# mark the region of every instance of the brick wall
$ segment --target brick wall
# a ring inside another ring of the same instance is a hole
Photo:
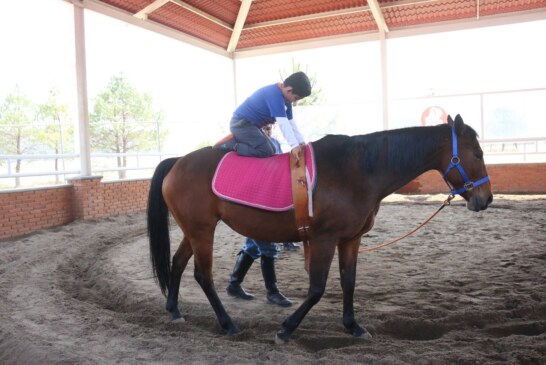
[[[490,165],[486,167],[491,180],[492,188],[493,193],[518,194],[546,194],[546,164],[538,164],[508,164]],[[429,171],[403,187],[397,192],[405,194],[424,194],[449,192],[447,186],[442,178],[441,174],[436,171]]]
[[[16,236],[42,229],[56,226],[66,224],[74,220],[72,209],[72,186],[66,185],[56,187],[32,190],[28,189],[22,190],[0,191],[0,238]]]
[[[146,209],[148,191],[150,182],[148,179],[101,183],[101,177],[91,177],[70,180],[70,185],[35,189],[0,191],[0,239],[24,235],[41,229],[53,227],[69,223],[76,219],[98,219],[114,215],[142,211]]]
[[[103,211],[105,216],[109,216],[146,210],[150,180],[134,180],[132,181],[127,181],[122,185],[117,182],[111,182],[102,184]]]
[[[101,183],[101,177],[91,177],[71,180],[69,185],[36,189],[0,191],[0,239],[13,237],[33,232],[42,229],[66,224],[76,219],[98,219],[115,215],[142,211],[146,209],[150,179]],[[488,172],[491,178],[493,193],[519,193],[546,194],[546,164],[488,165]],[[447,193],[448,189],[438,172],[431,171],[422,175],[402,188],[397,192],[410,194]]]

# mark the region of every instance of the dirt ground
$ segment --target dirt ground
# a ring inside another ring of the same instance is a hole
[[[333,262],[325,295],[307,316],[286,345],[275,345],[274,337],[282,321],[304,300],[308,285],[301,251],[282,251],[277,265],[279,287],[297,306],[280,308],[267,303],[259,266],[255,264],[250,270],[244,285],[257,299],[249,302],[227,297],[225,287],[243,239],[224,225],[219,225],[216,238],[214,270],[217,290],[228,312],[242,332],[230,338],[221,333],[212,309],[193,277],[193,264],[191,260],[183,278],[179,305],[186,321],[182,323],[170,323],[163,298],[151,275],[144,212],[96,221],[78,221],[62,227],[46,230],[18,239],[0,241],[0,364],[393,364],[546,364],[546,196],[496,196],[493,205],[485,212],[475,213],[467,210],[459,198],[420,231],[393,246],[363,254],[359,258],[355,306],[357,320],[375,336],[371,341],[356,339],[343,332],[341,321],[342,303],[337,258]],[[445,196],[394,196],[383,203],[374,228],[364,239],[363,245],[377,245],[404,234],[435,211]],[[173,226],[173,246],[178,244],[181,233]]]

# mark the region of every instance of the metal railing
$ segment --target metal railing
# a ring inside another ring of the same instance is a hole
[[[65,180],[79,175],[81,171],[79,165],[79,154],[41,154],[39,155],[0,155],[0,179],[30,178],[35,177],[55,177],[57,184],[60,176]],[[546,137],[540,138],[520,138],[481,140],[482,145],[487,163],[513,163],[542,162],[546,161]],[[144,178],[151,177],[153,171],[159,162],[166,158],[177,156],[173,154],[157,153],[131,153],[127,154],[117,153],[92,153],[91,157],[93,174],[102,174],[135,171],[141,172],[137,177]],[[46,163],[56,160],[55,168],[43,168]],[[124,158],[127,164],[123,167],[118,167],[118,158]],[[17,160],[21,165],[21,172],[16,172]],[[2,184],[0,180],[0,188],[7,184]],[[115,176],[109,178],[115,180]]]
[[[80,167],[79,154],[35,154],[33,155],[0,155],[0,179],[7,179],[42,177],[56,177],[54,182],[59,182],[59,176],[65,180],[80,175],[81,171]],[[150,171],[141,175],[142,178],[151,177],[153,171],[159,162],[164,159],[177,156],[173,154],[157,153],[132,153],[128,154],[116,153],[96,153],[91,154],[92,174],[115,173],[123,171]],[[118,167],[117,158],[122,158],[126,160],[126,165],[123,167]],[[56,161],[55,167],[51,166],[50,168],[44,167],[52,161]],[[17,163],[20,163],[20,172],[17,172]],[[2,184],[0,180],[0,188],[7,184]]]
[[[542,162],[546,162],[546,137],[540,137],[538,138],[523,138],[501,139],[493,139],[481,141],[481,145],[488,163],[511,163]]]

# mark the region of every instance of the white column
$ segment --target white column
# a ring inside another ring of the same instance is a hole
[[[77,93],[78,105],[79,134],[80,150],[80,172],[82,177],[91,176],[90,142],[89,125],[88,100],[87,89],[86,61],[85,46],[85,36],[84,9],[82,5],[79,1],[74,1],[74,18],[75,40],[76,64]]]
[[[383,125],[383,129],[386,130],[389,128],[388,117],[388,109],[389,105],[388,98],[388,87],[387,56],[386,34],[383,30],[379,32],[380,50],[381,69],[382,91],[382,103]]]
[[[233,109],[234,109],[238,106],[239,102],[238,91],[238,83],[237,68],[236,59],[232,57],[232,66],[233,86],[233,102],[234,104]]]

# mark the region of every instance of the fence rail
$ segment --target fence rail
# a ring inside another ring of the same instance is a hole
[[[35,154],[31,155],[0,155],[0,178],[36,177],[39,176],[59,176],[64,175],[68,176],[79,175],[81,172],[79,165],[80,154]],[[158,163],[163,159],[177,156],[173,154],[157,153],[132,153],[128,154],[118,153],[96,153],[91,155],[92,167],[92,173],[147,170],[155,169]],[[44,169],[44,164],[55,159],[58,162],[57,169]],[[123,167],[118,167],[116,161],[119,157],[127,160],[127,165]],[[16,165],[18,161],[22,164],[25,163],[25,167],[27,171],[16,172]]]
[[[0,179],[9,179],[56,176],[57,182],[62,175],[65,179],[79,175],[81,171],[79,167],[79,154],[36,154],[32,155],[0,155]],[[493,139],[480,141],[487,163],[503,163],[546,162],[546,137],[541,138],[527,138]],[[157,153],[93,153],[91,157],[93,173],[116,173],[132,171],[140,171],[144,173],[143,177],[150,177],[157,164],[163,159],[177,156],[173,154]],[[55,168],[43,168],[50,161],[56,161]],[[118,158],[124,158],[127,164],[122,167],[118,166]],[[18,161],[23,166],[20,172],[15,172]]]

